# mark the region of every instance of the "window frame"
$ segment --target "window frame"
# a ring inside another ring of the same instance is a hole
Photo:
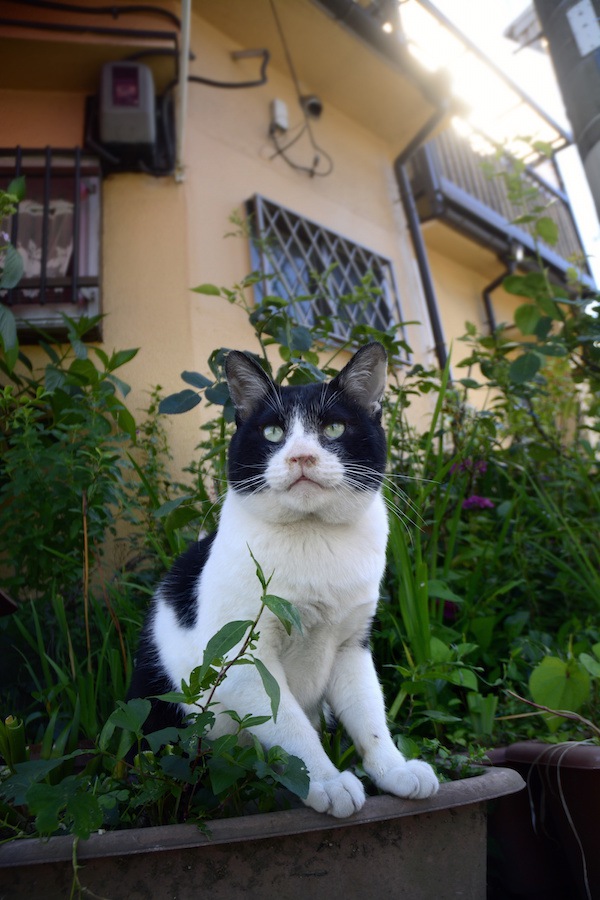
[[[73,319],[93,318],[101,314],[101,299],[102,172],[99,159],[79,148],[0,148],[0,183],[4,188],[15,178],[26,176],[25,198],[14,215],[2,226],[8,233],[12,245],[17,248],[26,213],[32,219],[38,212],[34,205],[41,210],[41,242],[33,247],[40,256],[40,274],[23,278],[16,287],[0,291],[0,303],[7,305],[15,316],[20,342],[36,343],[41,339],[38,330],[56,339],[66,338],[68,330],[61,313]],[[62,202],[65,216],[72,215],[72,220],[66,226],[68,253],[65,273],[59,276],[48,275],[50,220]],[[85,340],[102,340],[100,322],[85,334]],[[67,197],[56,196],[53,190],[59,180],[68,186]],[[27,176],[35,180],[38,189],[32,198],[27,196]],[[81,195],[87,179],[90,184],[89,206],[85,205]],[[35,296],[26,292],[37,292]]]
[[[311,314],[302,304],[301,296],[314,295],[318,283],[311,278],[310,271],[316,271],[320,277],[326,276],[327,294],[321,301],[331,309],[323,308],[318,312],[324,315],[336,314],[336,325],[340,323],[339,298],[347,295],[371,271],[382,294],[373,305],[375,315],[368,321],[352,321],[349,314],[348,331],[338,329],[331,335],[332,343],[347,343],[352,324],[364,324],[381,329],[397,327],[404,337],[402,309],[392,261],[387,257],[291,210],[259,194],[254,194],[245,204],[249,226],[252,269],[265,276],[265,281],[255,283],[256,298],[260,301],[266,295],[275,293],[287,299],[295,317],[300,325],[311,326]],[[265,250],[265,243],[276,239],[278,243],[274,250],[283,256],[283,265],[279,265]],[[283,221],[283,227],[276,227],[273,221],[277,216]],[[379,271],[379,277],[368,264],[369,260]],[[345,255],[346,263],[341,265],[340,255]],[[296,289],[300,283],[306,289],[300,292]],[[285,274],[288,266],[292,274]]]

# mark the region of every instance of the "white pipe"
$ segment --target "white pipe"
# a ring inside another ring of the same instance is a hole
[[[181,0],[181,27],[179,57],[179,83],[177,91],[176,108],[176,135],[175,180],[180,183],[185,179],[185,169],[183,157],[187,114],[190,37],[191,25],[191,0]]]

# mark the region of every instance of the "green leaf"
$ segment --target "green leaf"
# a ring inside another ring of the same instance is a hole
[[[108,374],[106,377],[109,382],[113,384],[119,391],[124,398],[130,393],[131,387],[124,381],[113,374]]]
[[[206,388],[205,392],[205,396],[208,401],[216,405],[224,405],[230,398],[229,389],[226,382],[221,382]]]
[[[534,333],[540,318],[540,313],[536,306],[532,304],[525,304],[517,308],[514,315],[515,323],[523,335],[529,335]]]
[[[18,342],[16,322],[12,312],[5,304],[0,303],[0,339],[6,355],[11,352],[18,351]],[[14,361],[10,368],[14,368]]]
[[[27,803],[31,812],[36,816],[36,827],[39,832],[46,835],[51,834],[58,829],[60,822],[60,815],[66,806],[68,801],[76,794],[77,786],[72,777],[65,779],[56,785],[41,783],[33,784],[27,793]]]
[[[276,680],[264,665],[260,659],[254,657],[254,664],[261,678],[265,690],[270,700],[273,719],[276,722],[280,699],[280,689]]]
[[[574,658],[566,662],[557,657],[544,657],[532,672],[529,681],[529,689],[534,702],[555,710],[564,710],[577,712],[590,697],[590,677],[586,669]],[[551,717],[546,723],[552,732],[558,727],[560,720]]]
[[[553,342],[551,343],[541,344],[536,347],[536,351],[545,356],[558,357],[563,357],[567,355],[567,350],[563,343]]]
[[[213,284],[206,283],[198,286],[192,289],[193,292],[205,295],[216,296],[220,296],[221,292],[220,288]]]
[[[477,676],[471,669],[461,666],[454,669],[446,676],[448,681],[454,685],[461,686],[476,692],[478,687]]]
[[[26,192],[26,181],[25,176],[19,176],[11,180],[7,188],[7,193],[15,196],[18,202],[24,199]]]
[[[113,352],[113,353],[110,359],[108,367],[110,371],[111,371],[122,366],[133,359],[139,351],[139,348],[134,348]]]
[[[0,274],[0,288],[4,288],[9,289],[15,287],[21,279],[23,274],[23,261],[21,256],[18,252],[12,245],[8,245],[5,251],[3,268]]]
[[[289,345],[292,350],[300,352],[307,351],[311,348],[313,342],[312,335],[309,329],[303,326],[297,326],[291,329],[290,341]]]
[[[170,726],[144,736],[152,752],[157,753],[161,748],[167,744],[174,744],[178,741],[179,735],[179,731],[177,728]]]
[[[32,784],[42,780],[50,773],[65,762],[83,754],[84,750],[76,750],[70,754],[47,760],[33,760],[15,764],[15,773],[0,784],[0,797],[11,801],[20,806],[26,804],[26,793]]]
[[[159,413],[164,414],[179,414],[191,410],[201,402],[201,397],[195,392],[190,389],[186,389],[182,391],[168,396],[160,400],[159,409]]]
[[[277,596],[266,594],[261,599],[265,605],[279,620],[284,626],[289,636],[293,626],[301,633],[302,631],[302,622],[298,610],[293,604],[286,600]]]
[[[203,389],[212,386],[213,382],[205,376],[197,372],[185,371],[180,374],[183,381],[199,389]]]
[[[165,517],[184,503],[188,502],[192,499],[192,495],[184,495],[165,502],[157,509],[153,512],[154,518],[161,518]]]
[[[460,604],[463,602],[463,598],[458,595],[449,588],[445,582],[434,579],[429,579],[428,584],[429,597],[433,598],[445,600]]]
[[[543,273],[535,272],[531,272],[524,275],[510,275],[505,278],[502,283],[503,288],[509,293],[520,296],[529,297],[533,299],[546,295],[547,291],[547,282]]]
[[[133,442],[135,442],[137,429],[135,420],[133,416],[126,407],[123,407],[117,411],[116,420],[120,430],[127,434]]]
[[[97,798],[94,794],[88,793],[84,793],[80,790],[66,802],[66,812],[73,820],[72,830],[75,835],[82,839],[87,839],[92,832],[96,831],[101,827],[103,820],[103,813]]]
[[[542,217],[537,220],[535,227],[536,234],[545,242],[553,246],[557,243],[559,235],[558,227],[555,221],[549,217]]]
[[[214,756],[208,760],[208,768],[211,785],[213,792],[217,795],[221,794],[227,791],[241,778],[246,774],[245,770],[234,762],[230,757],[224,757]]]
[[[250,620],[239,620],[228,623],[219,630],[208,642],[204,652],[202,665],[200,669],[200,680],[202,680],[203,674],[215,663],[219,663],[227,653],[235,647],[245,636],[249,629],[254,623]]]
[[[589,654],[585,653],[580,653],[579,660],[581,663],[589,673],[591,675],[600,679],[600,662]]]
[[[310,784],[308,771],[306,765],[300,758],[288,754],[282,748],[272,747],[269,751],[269,757],[267,763],[259,759],[255,765],[255,769],[260,778],[261,773],[270,774],[273,779],[302,799],[307,798]]]
[[[509,377],[512,382],[518,384],[522,384],[534,378],[541,366],[541,361],[540,356],[533,352],[525,352],[511,363],[509,370]]]
[[[266,591],[272,577],[271,576],[267,579],[260,564],[256,559],[252,552],[251,548],[248,545],[248,550],[250,554],[252,560],[255,565],[256,569],[256,574],[264,593]]]
[[[108,721],[115,726],[132,732],[137,735],[141,735],[143,726],[150,713],[151,707],[150,699],[142,698],[135,698],[126,702],[122,701],[118,701],[118,708],[109,717]]]
[[[563,317],[562,317],[561,312],[556,300],[550,297],[542,295],[537,298],[538,305],[542,311],[554,321],[561,321]]]

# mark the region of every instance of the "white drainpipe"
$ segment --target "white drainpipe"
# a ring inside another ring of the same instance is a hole
[[[176,106],[176,130],[175,141],[176,145],[175,170],[175,180],[180,183],[185,177],[184,153],[185,130],[187,114],[189,59],[191,20],[191,0],[181,0],[181,27],[179,57],[179,84],[177,89]]]

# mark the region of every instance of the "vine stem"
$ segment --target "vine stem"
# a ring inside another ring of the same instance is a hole
[[[92,674],[91,647],[91,642],[89,616],[89,549],[87,519],[88,508],[87,499],[87,493],[84,489],[82,493],[82,514],[83,536],[84,551],[83,556],[83,588],[84,614],[87,652],[87,668],[89,673]]]
[[[249,627],[247,635],[240,649],[234,658],[222,666],[206,700],[203,705],[199,707],[202,713],[208,711],[217,687],[221,684],[230,668],[245,654],[252,640],[259,621],[265,608],[265,603],[261,601],[261,605],[257,615]],[[187,820],[191,803],[193,799],[197,784],[192,784],[182,815],[184,821]],[[194,773],[205,753],[202,747],[202,740],[199,740],[195,758],[191,768],[192,775]]]
[[[600,738],[600,728],[589,720],[574,712],[566,710],[558,710],[536,703],[525,698],[510,690],[507,690],[507,694],[516,699],[540,711],[565,718],[577,722],[586,726],[594,733],[596,737]]]

